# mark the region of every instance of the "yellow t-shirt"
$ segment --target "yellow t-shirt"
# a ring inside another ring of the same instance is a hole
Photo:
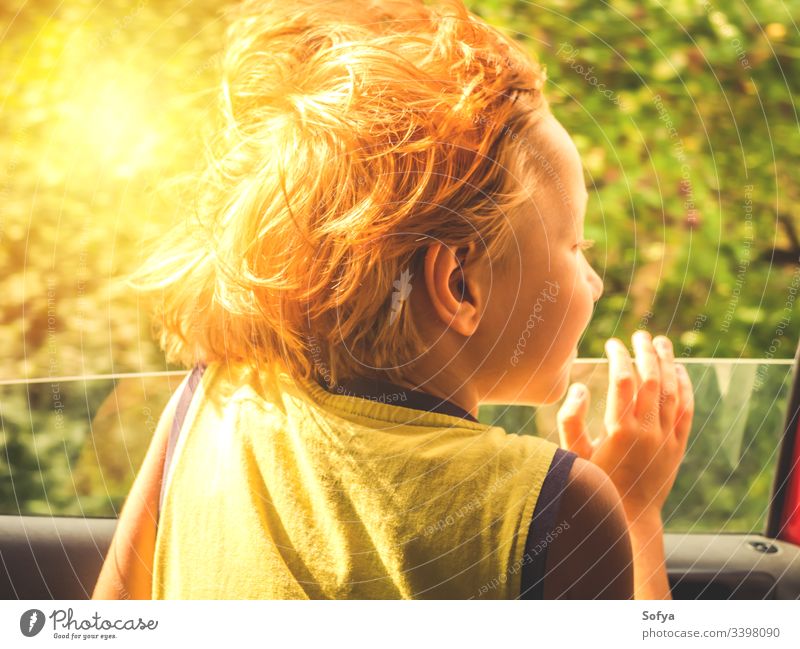
[[[312,381],[296,381],[281,373],[282,395],[280,404],[266,400],[253,376],[231,364],[211,363],[205,371],[190,404],[169,470],[156,540],[152,597],[156,599],[511,599],[519,597],[526,537],[541,487],[558,445],[542,438],[516,434],[467,419],[329,391]]]

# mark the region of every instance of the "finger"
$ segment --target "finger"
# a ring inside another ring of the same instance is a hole
[[[658,400],[660,392],[660,375],[659,360],[653,345],[651,335],[643,330],[637,330],[632,336],[633,347],[635,351],[635,362],[640,381],[636,395],[636,417],[642,425],[643,430],[650,430],[659,422],[658,407]]]
[[[589,405],[590,397],[588,389],[580,383],[575,383],[571,387],[564,403],[557,413],[557,423],[561,445],[565,449],[572,451],[584,459],[589,460],[593,452],[593,448],[585,429],[585,420]]]
[[[681,364],[676,367],[679,389],[679,403],[677,416],[675,424],[675,433],[681,445],[681,448],[685,448],[692,426],[694,411],[694,399],[692,383],[685,366]]]
[[[674,359],[673,345],[667,336],[656,336],[653,341],[659,360],[661,383],[659,406],[661,429],[665,434],[673,433],[679,397],[678,388],[678,379]]]
[[[611,338],[606,341],[605,348],[609,361],[609,379],[605,420],[606,429],[610,434],[622,427],[627,427],[634,423],[634,394],[635,384],[633,363],[629,353],[622,341],[616,338]]]

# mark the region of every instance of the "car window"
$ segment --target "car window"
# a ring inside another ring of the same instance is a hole
[[[685,457],[663,512],[665,532],[710,532],[761,533],[765,528],[791,384],[793,360],[723,359],[685,359],[685,364],[692,380],[695,397],[695,415]],[[481,421],[503,426],[507,431],[541,435],[558,443],[556,416],[558,404],[539,408],[525,407],[483,406],[480,412]],[[608,384],[606,362],[580,358],[573,367],[571,380],[583,382],[590,389],[592,397],[586,426],[592,439],[604,434],[603,417]]]
[[[798,75],[783,70],[800,55],[795,17],[764,2],[730,12],[721,7],[666,9],[625,2],[627,9],[602,11],[593,3],[574,3],[568,12],[517,7],[512,11],[481,0],[467,3],[491,22],[510,31],[546,65],[549,103],[579,149],[590,194],[583,237],[598,244],[585,255],[602,278],[606,292],[597,304],[574,371],[593,391],[592,430],[601,427],[605,372],[603,345],[611,335],[624,339],[637,328],[669,335],[690,368],[698,403],[689,450],[664,513],[667,530],[748,531],[763,527],[788,388],[791,354],[800,334],[796,297],[800,286],[800,187],[789,163],[800,151],[800,131],[795,124]],[[0,291],[2,370],[0,377],[0,511],[11,514],[116,516],[140,464],[161,409],[186,372],[149,372],[157,368],[172,369],[153,335],[150,306],[119,281],[138,267],[147,248],[177,222],[202,223],[208,215],[195,212],[196,168],[215,132],[225,26],[217,0],[191,2],[85,3],[48,3],[15,13],[0,46],[9,73],[0,76],[5,108],[0,133]],[[510,431],[555,438],[555,408],[484,406],[479,416]]]
[[[179,371],[102,377],[54,379],[0,383],[0,418],[3,424],[0,446],[0,514],[84,516],[88,517],[116,517],[142,463],[159,418],[171,395],[177,388],[186,372]]]
[[[11,514],[116,517],[140,466],[163,408],[186,373],[179,371],[101,377],[11,382],[0,384],[0,416],[4,425],[0,454],[0,514]],[[761,532],[765,525],[790,386],[792,361],[784,360],[691,359],[685,362],[695,388],[696,412],[686,455],[664,510],[665,530],[675,532]],[[556,420],[557,404],[539,407],[484,405],[478,415],[482,422],[501,426],[509,432],[542,436],[558,443]],[[573,367],[571,380],[584,382],[593,394],[587,424],[592,439],[603,434],[603,413],[607,383],[607,364],[604,360],[578,359]]]

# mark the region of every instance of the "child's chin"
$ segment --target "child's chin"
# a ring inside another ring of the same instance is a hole
[[[541,396],[535,400],[535,405],[544,406],[556,404],[560,402],[566,395],[570,384],[569,380],[570,374],[568,364],[566,371],[562,371],[552,385],[547,394]]]
[[[574,354],[565,364],[559,376],[556,388],[554,389],[554,393],[557,393],[557,397],[554,402],[560,401],[565,397],[570,385],[570,379],[574,362],[576,357]]]
[[[565,372],[561,381],[558,386],[558,390],[553,391],[557,393],[557,398],[552,402],[554,403],[562,401],[565,397],[568,391],[570,383],[570,372]]]

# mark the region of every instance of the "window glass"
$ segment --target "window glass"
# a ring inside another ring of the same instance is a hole
[[[663,511],[665,532],[762,532],[765,527],[791,383],[792,360],[726,359],[692,359],[684,361],[692,381],[695,395],[695,415],[686,454],[674,486]],[[481,422],[499,424],[508,431],[540,435],[559,443],[556,421],[558,404],[539,408],[527,407],[482,406],[479,415]],[[578,359],[572,369],[572,379],[588,386],[592,396],[587,422],[590,438],[595,439],[604,433],[603,417],[608,385],[607,361]]]
[[[98,378],[9,382],[0,385],[0,416],[3,426],[0,441],[0,514],[83,516],[88,517],[116,517],[141,465],[163,408],[186,374],[180,371],[109,378]]]
[[[179,371],[103,378],[9,382],[0,385],[0,417],[3,425],[0,440],[0,514],[116,517],[138,471],[161,413],[185,374]],[[685,361],[695,389],[696,411],[685,458],[664,511],[665,530],[676,532],[760,532],[765,525],[791,380],[791,361],[693,359]],[[479,420],[522,434],[540,435],[558,443],[556,420],[558,404],[538,408],[519,406],[481,406]],[[592,438],[602,434],[607,381],[607,362],[580,358],[575,362],[571,379],[585,383],[593,394],[586,425]]]

